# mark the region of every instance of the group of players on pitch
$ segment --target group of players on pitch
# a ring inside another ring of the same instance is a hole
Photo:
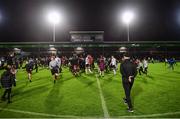
[[[85,72],[87,74],[92,74],[94,71],[95,66],[94,59],[91,55],[87,55],[85,58],[81,55],[79,56],[75,54],[73,54],[73,56],[69,58],[67,66],[69,66],[69,71],[71,71],[74,76],[80,76],[81,73]],[[113,55],[111,58],[107,59],[101,55],[100,58],[97,59],[97,63],[98,67],[99,76],[104,76],[104,72],[105,70],[108,71],[109,69],[113,70],[115,76],[116,72],[117,66],[117,64],[116,60]],[[60,59],[59,57],[51,56],[51,61],[49,63],[49,67],[51,70],[51,72],[54,77],[54,83],[56,82],[57,78],[58,77],[62,70],[62,66],[66,65],[61,63],[67,61],[62,61],[65,59]]]
[[[25,69],[28,75],[28,79],[31,83],[32,81],[32,71],[35,70],[38,72],[38,67],[40,66],[45,68],[45,67],[50,69],[52,74],[54,78],[54,83],[56,83],[56,81],[60,75],[62,71],[62,67],[69,67],[69,71],[71,71],[74,76],[80,76],[81,73],[85,72],[85,74],[92,74],[97,71],[94,70],[96,66],[97,66],[99,77],[104,77],[104,72],[107,72],[112,71],[115,76],[118,68],[118,64],[121,60],[118,60],[113,56],[106,58],[102,55],[98,56],[100,57],[95,60],[91,55],[86,55],[86,57],[82,57],[84,56],[82,55],[73,54],[72,57],[68,58],[64,56],[60,58],[59,57],[54,55],[47,57],[33,58],[25,59],[19,58],[15,58],[15,56],[11,54],[6,59],[0,60],[0,68],[2,69],[6,69],[2,74],[0,80],[1,85],[5,90],[2,96],[2,100],[6,100],[6,96],[7,94],[8,103],[11,103],[11,90],[13,85],[16,86],[16,72],[17,74],[19,68]],[[130,59],[127,58],[129,62],[122,60],[120,68],[120,71],[122,75],[122,79],[127,75],[126,73],[130,72],[130,74],[133,72],[138,72],[140,76],[142,73],[147,75],[148,71],[148,64],[149,60],[143,59],[144,60],[129,58]],[[126,81],[123,85],[125,90],[126,96],[124,100],[129,106],[131,109],[130,96],[128,96],[128,95],[131,89],[133,82],[132,80],[130,84],[126,85],[127,83]],[[174,67],[172,66],[176,63],[174,59],[169,59],[168,58],[167,63],[165,59],[165,64],[167,64],[168,63],[170,67]],[[130,76],[124,79],[125,80],[130,80],[134,77],[135,79],[135,73],[133,73],[134,76]],[[95,65],[95,62],[97,62],[97,65]]]

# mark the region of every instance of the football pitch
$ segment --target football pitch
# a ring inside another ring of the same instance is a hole
[[[83,73],[78,77],[73,76],[68,68],[63,68],[62,74],[59,80],[54,85],[50,71],[48,69],[40,68],[37,74],[34,70],[32,77],[32,83],[28,82],[26,73],[24,69],[20,69],[17,74],[17,86],[13,87],[12,96],[12,104],[7,104],[6,102],[0,101],[0,118],[30,118],[75,118],[113,118],[136,117],[136,118],[143,117],[180,117],[180,63],[175,67],[174,71],[170,70],[164,63],[156,63],[154,64],[149,64],[148,71],[149,69],[148,75],[137,75],[136,79],[133,86],[131,94],[132,100],[134,107],[134,113],[130,113],[126,111],[127,106],[123,103],[122,99],[124,96],[124,91],[122,85],[121,76],[119,72],[119,65],[118,68],[117,75],[113,76],[113,72],[105,73],[105,77],[99,77],[96,69],[93,74],[87,75]],[[4,90],[0,89],[0,94],[1,96]]]

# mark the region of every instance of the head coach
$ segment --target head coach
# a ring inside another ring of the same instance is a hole
[[[122,58],[122,62],[120,66],[120,72],[122,76],[122,82],[125,94],[125,98],[123,98],[124,103],[128,105],[128,112],[133,112],[133,107],[131,102],[131,98],[130,93],[131,95],[131,89],[133,85],[136,74],[137,76],[137,71],[136,66],[130,59],[130,55],[127,53],[125,53]]]

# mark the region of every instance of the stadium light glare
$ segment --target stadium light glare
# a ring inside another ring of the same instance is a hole
[[[127,11],[123,13],[122,16],[122,20],[125,24],[129,25],[132,21],[134,18],[134,13],[131,11]]]
[[[127,26],[127,37],[128,43],[130,41],[129,38],[129,30],[130,24],[134,19],[135,16],[133,11],[127,10],[129,11],[125,11],[122,15],[122,20]]]
[[[48,21],[54,25],[59,24],[62,20],[62,15],[60,14],[56,11],[53,11],[49,13],[48,16]]]
[[[49,22],[53,25],[53,42],[55,42],[55,39],[56,27],[57,24],[62,23],[63,19],[62,13],[61,15],[58,11],[52,11],[48,13],[47,18]]]

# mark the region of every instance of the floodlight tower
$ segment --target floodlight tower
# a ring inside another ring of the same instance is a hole
[[[3,18],[2,14],[1,13],[0,11],[0,24],[2,22]]]
[[[2,15],[0,13],[0,22],[2,19]]]
[[[122,20],[127,26],[127,37],[128,43],[130,41],[129,37],[130,33],[129,35],[129,30],[130,24],[134,18],[134,13],[131,11],[127,11],[123,13],[122,16]]]
[[[49,13],[47,19],[48,17],[48,21],[53,25],[53,42],[56,42],[55,36],[56,32],[56,25],[60,23],[62,21],[62,17],[57,11],[53,11]]]

